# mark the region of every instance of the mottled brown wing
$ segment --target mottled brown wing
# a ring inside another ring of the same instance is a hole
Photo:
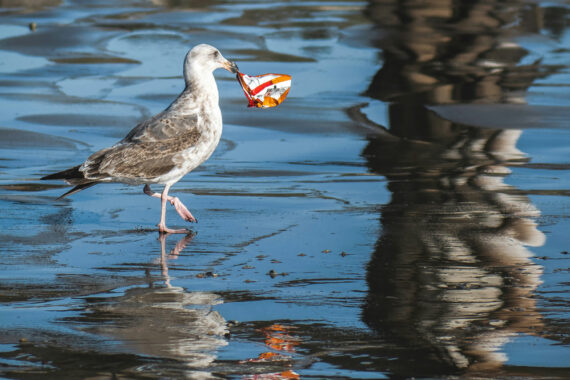
[[[190,133],[197,128],[198,122],[198,117],[196,113],[174,115],[166,110],[149,119],[142,122],[132,129],[122,142],[146,142],[161,141],[170,139]]]
[[[196,145],[201,135],[196,127],[184,133],[175,132],[170,130],[165,131],[146,129],[140,138],[133,137],[128,141],[124,140],[112,147],[97,152],[88,158],[81,168],[86,178],[104,181],[116,178],[131,178],[141,180],[155,178],[168,173],[176,166],[174,158],[183,151]],[[163,138],[168,135],[174,136],[169,138]]]

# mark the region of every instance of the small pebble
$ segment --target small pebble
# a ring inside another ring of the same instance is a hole
[[[200,273],[195,276],[198,278],[212,277],[215,278],[219,275],[210,271],[203,273]]]
[[[267,273],[270,277],[274,278],[278,276],[286,276],[290,274],[286,272],[278,273],[274,270],[272,269]]]
[[[30,22],[28,26],[29,26],[29,30],[33,32],[36,31],[37,27],[37,24],[34,22]]]

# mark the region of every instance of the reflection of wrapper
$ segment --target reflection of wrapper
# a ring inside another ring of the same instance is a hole
[[[286,97],[288,95],[291,84],[291,76],[284,74],[266,74],[255,76],[251,76],[238,72],[236,76],[245,94],[249,101],[249,107],[267,108],[279,105]]]

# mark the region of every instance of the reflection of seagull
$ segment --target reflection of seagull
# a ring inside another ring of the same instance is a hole
[[[223,68],[233,73],[237,73],[237,65],[225,59],[216,48],[205,44],[196,46],[187,53],[184,64],[185,89],[167,109],[149,119],[142,122],[129,132],[125,138],[113,146],[94,153],[82,164],[64,171],[43,177],[42,179],[62,179],[76,187],[60,197],[61,198],[102,182],[120,182],[135,185],[144,184],[145,194],[161,199],[161,219],[158,225],[160,233],[187,233],[185,229],[173,230],[166,227],[165,218],[166,201],[170,201],[184,221],[197,221],[177,197],[168,196],[169,188],[185,175],[209,158],[220,140],[222,129],[222,117],[218,102],[218,91],[213,74],[214,69]],[[165,184],[162,194],[152,193],[149,184]]]
[[[224,302],[223,298],[216,293],[195,291],[190,292],[182,287],[171,285],[168,273],[166,242],[168,234],[160,234],[159,239],[161,246],[160,263],[165,287],[151,280],[148,287],[134,286],[125,290],[123,295],[112,297],[102,302],[95,301],[90,308],[91,312],[101,318],[102,323],[86,329],[99,335],[112,337],[114,341],[121,342],[133,352],[155,357],[175,359],[181,366],[173,369],[182,371],[183,376],[177,376],[172,372],[171,377],[210,379],[215,377],[209,372],[209,367],[216,358],[218,349],[228,344],[225,338],[229,332],[224,318],[213,307]],[[168,259],[175,259],[192,240],[195,234],[189,233],[181,238],[168,255]],[[92,317],[87,315],[86,321],[90,321]]]
[[[168,274],[168,268],[167,259],[176,259],[179,255],[182,250],[190,243],[195,235],[194,233],[189,233],[183,237],[169,253],[168,258],[166,255],[166,237],[168,234],[159,234],[159,240],[161,244],[161,256],[160,260],[162,272],[162,274],[165,280],[165,284],[167,288],[171,288],[170,278]]]

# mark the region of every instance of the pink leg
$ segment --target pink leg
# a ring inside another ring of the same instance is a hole
[[[165,222],[166,214],[166,206],[167,200],[174,206],[176,210],[183,219],[192,222],[192,221],[196,222],[196,220],[188,210],[177,197],[168,196],[168,191],[171,186],[166,184],[162,194],[154,193],[151,190],[149,185],[145,185],[144,189],[144,193],[150,196],[162,199],[161,200],[161,219],[158,225],[160,233],[186,233],[190,232],[186,229],[173,230],[167,227]]]
[[[187,221],[190,222],[196,222],[197,224],[197,220],[186,207],[179,199],[178,197],[168,197],[170,202],[175,208],[178,213],[182,219]]]
[[[186,207],[179,199],[178,197],[167,196],[167,200],[173,205],[180,216],[183,220],[191,222],[197,222],[197,218],[196,220],[191,213]],[[145,185],[144,190],[145,194],[157,198],[162,199],[162,195],[158,193],[153,193],[151,190],[149,185]]]

